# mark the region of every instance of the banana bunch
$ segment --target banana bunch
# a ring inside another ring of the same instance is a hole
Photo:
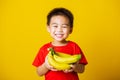
[[[59,52],[56,53],[52,48],[49,48],[48,59],[49,64],[51,65],[58,70],[64,70],[72,68],[70,66],[70,65],[78,61],[81,57],[81,55],[79,54],[75,55],[71,55]]]

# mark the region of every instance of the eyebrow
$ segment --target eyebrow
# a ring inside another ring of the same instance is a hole
[[[56,24],[58,23],[52,23],[52,25]]]
[[[53,24],[57,25],[57,23],[53,23],[50,25],[55,25]],[[65,25],[69,26],[69,24],[63,24],[61,25]]]

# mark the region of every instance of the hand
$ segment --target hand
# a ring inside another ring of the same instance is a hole
[[[66,73],[74,71],[79,63],[79,61],[75,63],[71,65],[70,64],[71,68],[63,71],[64,72]]]
[[[77,62],[71,65],[71,67],[74,71],[75,70],[79,63],[79,61],[77,61]]]
[[[84,64],[80,64],[79,62],[74,63],[76,64],[71,65],[71,69],[72,68],[74,72],[81,73],[83,73],[85,69],[85,65]]]
[[[48,56],[46,56],[45,60],[45,64],[46,68],[48,68],[50,70],[54,71],[58,71],[58,70],[54,68],[54,67],[49,64],[48,60]]]
[[[68,73],[73,71],[72,67],[71,69],[69,69],[63,70],[64,73]]]

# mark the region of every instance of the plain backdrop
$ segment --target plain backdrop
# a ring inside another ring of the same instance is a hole
[[[32,64],[33,61],[40,47],[44,44],[51,41],[52,39],[48,33],[46,29],[46,17],[49,11],[54,8],[57,7],[64,7],[70,10],[74,15],[74,27],[73,32],[68,39],[74,41],[79,44],[79,45],[84,53],[88,61],[88,64],[84,73],[83,74],[79,74],[80,79],[83,80],[120,80],[120,1],[118,0],[0,0],[0,80],[44,80],[44,77],[39,77],[36,73],[36,69]]]

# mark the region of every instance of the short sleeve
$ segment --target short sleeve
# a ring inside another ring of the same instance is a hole
[[[40,49],[34,60],[32,64],[33,65],[37,67],[41,65],[42,63],[42,58],[41,60],[42,56],[42,52],[43,53]]]
[[[50,48],[50,43],[46,43],[48,44],[43,45],[39,50],[32,64],[33,65],[37,67],[43,64],[45,60],[46,55],[48,54],[48,50],[47,50],[49,46]]]
[[[41,48],[35,58],[32,64],[33,65],[37,67],[43,64],[45,60],[45,58],[48,52],[47,49],[45,49]]]
[[[80,53],[82,57],[81,56],[80,63],[80,64],[84,64],[84,65],[88,64],[88,63],[84,54],[83,53],[82,51],[81,53]]]
[[[80,47],[76,44],[75,45],[75,53],[77,53],[81,54],[81,58],[79,63],[82,64],[86,65],[87,64],[88,64],[87,60],[83,52]]]

